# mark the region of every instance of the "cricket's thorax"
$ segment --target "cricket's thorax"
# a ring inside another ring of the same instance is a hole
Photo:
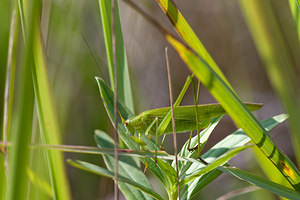
[[[130,133],[132,134],[136,131],[134,130],[140,131],[144,130],[144,124],[142,119],[141,118],[141,117],[143,113],[141,113],[141,114],[137,116],[130,119],[128,119],[125,121],[125,125]],[[146,128],[148,127],[146,126],[145,126]]]

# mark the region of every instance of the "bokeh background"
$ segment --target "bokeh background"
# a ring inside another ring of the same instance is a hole
[[[47,52],[47,58],[51,85],[55,95],[54,99],[58,113],[60,127],[64,144],[88,146],[95,146],[94,137],[94,129],[101,129],[113,135],[113,129],[101,101],[97,85],[94,77],[99,76],[109,82],[106,57],[98,2],[77,0],[44,0],[42,23],[46,24],[49,19],[49,27],[42,26]],[[229,1],[219,0],[177,0],[175,3],[226,76],[243,101],[264,103],[264,107],[255,113],[260,120],[279,114],[283,112],[281,105],[268,80],[259,57],[236,0]],[[148,109],[169,106],[169,96],[164,49],[168,45],[162,35],[142,17],[131,8],[120,0],[119,5],[121,22],[128,60],[135,105],[136,114]],[[113,181],[72,167],[66,164],[68,177],[70,182],[73,199],[109,199],[113,197]],[[292,34],[295,27],[287,1],[274,0],[273,4],[290,48],[296,49],[298,42],[297,36]],[[214,199],[234,189],[248,185],[227,175],[222,175],[195,198]],[[169,47],[169,52],[174,98],[178,95],[186,79],[190,72],[173,49]],[[293,152],[286,124],[282,124],[270,133],[277,144],[293,161]],[[231,160],[231,164],[263,176],[251,151],[247,151]],[[138,3],[167,29],[175,33],[170,23],[155,1],[145,0],[139,0]],[[210,147],[235,130],[235,125],[229,117],[224,117],[210,138],[206,148]],[[66,153],[65,158],[80,159],[104,166],[102,157],[83,154]],[[8,14],[4,6],[0,6],[1,18],[1,36],[8,36],[9,31]],[[240,198],[245,199],[277,198],[267,192],[259,191]],[[217,101],[201,86],[200,97],[200,103],[213,103]],[[188,105],[193,104],[193,95],[190,89],[183,100],[182,105]],[[179,148],[188,138],[188,134],[179,134]],[[172,137],[167,137],[166,150],[172,153]],[[295,50],[294,61],[299,65],[299,51]],[[156,181],[147,172],[155,189],[159,187]],[[7,45],[7,40],[1,40],[1,45]],[[9,5],[8,1],[4,1],[3,5]],[[6,65],[1,60],[1,68]]]

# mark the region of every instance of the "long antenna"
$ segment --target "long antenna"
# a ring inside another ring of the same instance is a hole
[[[172,116],[172,121],[173,135],[174,147],[174,151],[176,167],[177,181],[177,185],[178,199],[180,200],[180,192],[179,175],[178,161],[177,154],[177,139],[176,134],[175,119],[174,114],[173,97],[172,87],[171,78],[169,62],[168,53],[168,49],[166,46],[165,50],[166,62],[168,76],[169,90],[170,100]]]

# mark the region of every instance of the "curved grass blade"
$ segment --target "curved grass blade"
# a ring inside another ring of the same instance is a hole
[[[81,161],[76,161],[68,160],[68,163],[75,167],[88,171],[92,173],[114,179],[114,172],[108,170],[103,168],[96,165]],[[133,187],[142,191],[150,195],[154,198],[157,199],[162,200],[165,198],[163,198],[157,193],[150,188],[146,187],[138,182],[132,180],[132,179],[122,176],[122,174],[119,174],[118,176],[119,184],[123,183],[129,184]],[[129,199],[135,199],[135,196],[133,195],[128,198]],[[147,195],[147,199],[149,199],[150,196]],[[130,195],[129,192],[131,191],[128,191],[128,195]]]
[[[159,4],[163,11],[168,17],[170,21],[173,25],[177,32],[184,41],[199,55],[206,61],[211,68],[215,70],[215,71],[228,86],[231,87],[228,81],[222,72],[207,51],[204,46],[199,39],[185,19],[182,15],[181,13],[174,4],[172,0],[156,0],[158,4]]]
[[[281,185],[273,182],[254,175],[242,170],[235,168],[224,167],[220,166],[218,169],[222,171],[232,175],[240,179],[248,182],[262,188],[272,192],[286,198],[293,200],[299,200],[300,198],[300,193],[287,187]]]
[[[278,147],[275,146],[268,133],[260,124],[258,121],[244,105],[236,94],[218,75],[204,60],[200,58],[185,46],[170,35],[166,35],[168,42],[173,46],[190,69],[197,77],[222,106],[231,117],[238,127],[242,128],[251,139],[255,145],[257,145],[264,154],[270,159],[293,186],[295,189],[300,190],[300,175],[298,170],[288,157],[280,151]]]

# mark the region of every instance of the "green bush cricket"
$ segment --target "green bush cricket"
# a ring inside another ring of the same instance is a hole
[[[206,104],[202,105],[180,106],[179,105],[188,87],[193,80],[193,76],[189,76],[177,100],[174,104],[174,109],[176,128],[176,133],[180,133],[184,132],[197,130],[199,133],[199,129],[203,129],[208,126],[212,118],[228,114],[226,112],[220,104]],[[163,134],[167,134],[172,133],[172,124],[170,123],[171,115],[171,107],[165,107],[156,109],[145,111],[134,117],[130,118],[123,122],[129,132],[132,134],[136,131],[147,134],[151,135],[155,135],[157,137]],[[251,111],[259,110],[264,104],[252,103],[244,103],[247,108]],[[198,98],[195,98],[195,103],[196,103]],[[198,153],[200,155],[200,149]],[[194,150],[196,147],[191,149]],[[201,146],[198,144],[199,148]],[[199,92],[196,93],[199,95]],[[156,126],[153,125],[156,124]]]
[[[125,125],[130,133],[134,133],[134,129],[140,132],[145,132],[150,126],[157,117],[159,125],[170,111],[170,107],[165,107],[161,108],[145,111],[136,116],[125,121]],[[196,123],[195,105],[189,106],[180,106],[174,109],[175,114],[176,130],[177,133],[188,132],[186,131],[196,130],[196,126],[197,122]],[[205,104],[203,105],[197,105],[198,111],[198,117],[199,119],[198,124],[200,129],[206,128],[210,122],[211,119],[215,117],[227,114],[220,104]],[[262,104],[244,103],[249,110],[253,111],[257,110],[262,107]],[[167,127],[163,133],[164,134],[172,133],[172,127],[170,122]],[[156,132],[154,125],[153,125],[148,133],[153,136]]]

